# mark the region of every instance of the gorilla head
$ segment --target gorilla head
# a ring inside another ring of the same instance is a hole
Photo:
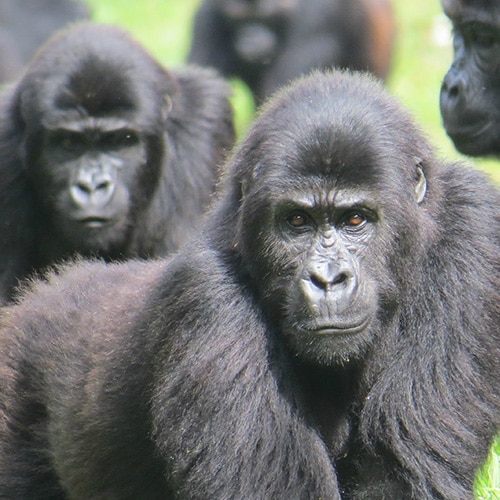
[[[125,35],[107,37],[103,48],[103,38],[98,30],[92,37],[87,27],[54,39],[47,50],[41,52],[18,87],[20,122],[24,128],[24,144],[26,172],[52,230],[81,252],[107,252],[125,242],[139,215],[153,195],[158,182],[167,145],[163,131],[175,85],[169,75],[138,45],[129,41]],[[68,47],[79,57],[67,58]],[[136,75],[148,75],[140,80]]]
[[[471,156],[491,155],[500,156],[500,3],[494,0],[442,0],[444,11],[453,24],[454,60],[443,81],[440,97],[440,105],[444,126],[458,151]]]
[[[316,84],[306,100],[300,95],[301,87],[282,98],[283,102],[269,110],[252,134],[253,142],[242,149],[246,171],[238,173],[237,181],[242,187],[242,203],[239,222],[238,247],[243,249],[244,259],[269,315],[298,353],[327,363],[344,361],[361,356],[379,332],[381,322],[387,323],[393,314],[405,277],[399,270],[412,255],[411,246],[418,248],[420,220],[426,219],[419,207],[427,191],[420,158],[426,153],[419,141],[420,150],[416,150],[412,141],[402,142],[387,125],[400,129],[406,127],[412,137],[419,137],[419,132],[408,122],[394,123],[395,110],[357,88],[354,81],[340,81],[340,89]],[[390,148],[386,144],[399,142]]]

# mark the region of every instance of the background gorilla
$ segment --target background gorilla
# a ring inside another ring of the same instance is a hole
[[[48,39],[51,34],[69,23],[90,18],[90,13],[87,5],[83,2],[72,0],[0,0],[0,82],[11,81],[19,75],[24,67],[31,59],[38,48]]]
[[[390,0],[281,0],[242,2],[238,0],[204,0],[195,18],[193,40],[189,60],[198,64],[215,67],[226,76],[237,76],[245,82],[260,102],[280,86],[314,68],[329,67],[341,67],[370,71],[381,78],[385,78],[390,70],[395,27]]]
[[[491,155],[500,156],[500,3],[495,1],[471,0],[442,0],[444,11],[453,24],[454,60],[444,79],[441,89],[440,104],[444,127],[458,151],[472,156]]]
[[[0,111],[0,297],[9,297],[14,283],[29,272],[75,252],[85,255],[97,255],[109,259],[162,255],[177,248],[190,232],[209,201],[216,179],[216,166],[233,143],[234,136],[228,86],[211,72],[194,68],[168,73],[140,46],[124,32],[116,28],[85,23],[62,33],[51,40],[34,61],[21,81],[4,97]]]
[[[377,82],[343,73],[317,74],[302,80],[269,103],[232,159],[225,185],[200,234],[167,264],[160,262],[111,265],[84,263],[34,284],[17,305],[3,310],[0,352],[0,496],[12,498],[65,494],[73,498],[316,498],[338,499],[471,498],[474,473],[483,461],[499,423],[499,231],[498,220],[499,194],[480,173],[437,160],[413,123]]]

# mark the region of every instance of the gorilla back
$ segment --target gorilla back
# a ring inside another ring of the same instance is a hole
[[[86,256],[99,256],[109,260],[163,255],[176,249],[192,231],[209,202],[217,179],[217,167],[234,141],[228,85],[210,71],[193,68],[168,72],[125,32],[115,27],[84,23],[59,33],[38,54],[19,83],[6,93],[0,106],[0,234],[0,299],[10,297],[13,285],[31,271],[76,253]]]
[[[0,496],[15,498],[57,495],[78,498],[186,498],[471,499],[475,472],[483,462],[499,425],[499,206],[499,194],[485,176],[462,165],[438,160],[414,123],[380,85],[368,77],[336,72],[313,74],[280,93],[266,105],[229,164],[219,195],[199,235],[168,263],[80,264],[33,283],[16,305],[4,309],[0,322]]]

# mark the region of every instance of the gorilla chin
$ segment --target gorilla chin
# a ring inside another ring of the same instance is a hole
[[[326,366],[342,366],[349,362],[363,358],[373,341],[378,322],[372,315],[366,315],[355,323],[343,324],[338,323],[315,325],[288,325],[283,328],[285,340],[294,354],[300,358]]]
[[[495,124],[491,123],[485,123],[461,128],[448,126],[444,126],[448,135],[451,139],[455,147],[460,153],[471,156],[493,155],[498,153],[498,151],[491,151],[491,145],[489,139],[495,128]]]

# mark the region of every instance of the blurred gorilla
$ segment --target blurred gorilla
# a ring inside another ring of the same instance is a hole
[[[16,305],[4,309],[0,325],[0,496],[8,498],[178,498],[471,499],[475,471],[483,462],[499,424],[499,194],[483,175],[461,165],[438,161],[413,122],[373,79],[340,72],[311,75],[280,94],[267,105],[232,160],[222,190],[200,233],[169,262],[85,263],[58,271],[30,287]]]
[[[72,22],[90,19],[89,7],[83,2],[72,0],[0,0],[0,83],[14,80],[21,72],[24,67],[32,58],[37,49],[39,49],[54,32]]]
[[[441,89],[440,104],[444,127],[458,151],[471,156],[484,156],[489,155],[500,156],[500,2],[493,0],[442,0],[444,11],[453,23],[454,60],[444,79]]]
[[[391,66],[395,26],[390,0],[261,0],[246,2],[238,0],[204,0],[195,18],[193,40],[189,60],[198,64],[215,67],[224,75],[239,77],[247,84],[257,100],[261,101],[280,86],[314,68],[339,67],[370,71],[384,80]]]
[[[112,259],[159,256],[175,250],[191,231],[209,202],[217,176],[217,167],[234,141],[231,108],[228,99],[230,87],[211,71],[192,68],[168,73],[136,42],[119,28],[85,23],[56,35],[36,57],[22,79],[4,96],[0,106],[0,298],[9,298],[18,279],[55,261],[75,253]]]

